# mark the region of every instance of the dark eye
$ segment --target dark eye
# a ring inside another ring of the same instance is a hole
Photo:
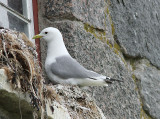
[[[48,32],[45,32],[46,35]]]

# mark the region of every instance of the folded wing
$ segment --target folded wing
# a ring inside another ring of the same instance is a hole
[[[64,79],[75,78],[87,78],[96,79],[96,77],[104,77],[104,78],[106,77],[95,72],[88,70],[78,63],[76,60],[69,56],[63,56],[61,57],[56,58],[56,62],[51,64],[51,70],[53,74]]]

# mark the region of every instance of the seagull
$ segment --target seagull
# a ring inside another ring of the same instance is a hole
[[[50,27],[43,29],[40,33],[40,34],[34,36],[33,39],[39,38],[43,38],[47,43],[48,48],[47,51],[47,56],[45,62],[45,70],[48,77],[51,82],[58,84],[66,84],[77,85],[81,87],[92,86],[107,86],[114,81],[122,81],[120,80],[114,79],[97,73],[93,71],[89,70],[85,68],[73,58],[71,56],[67,50],[66,46],[65,46],[61,32],[56,28],[52,27]]]

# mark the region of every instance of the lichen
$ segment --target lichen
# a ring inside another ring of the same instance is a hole
[[[114,52],[114,53],[118,55],[121,59],[121,60],[125,65],[126,67],[127,65],[127,64],[121,52],[121,48],[119,44],[118,43],[114,41],[114,46],[113,44]]]
[[[107,14],[109,14],[109,10],[108,5],[106,10]]]
[[[32,111],[33,113],[33,109],[30,104],[26,101],[19,98],[16,94],[7,92],[6,90],[0,90],[0,102],[1,108],[5,110],[10,118],[15,119],[19,118],[20,117],[20,113],[19,113],[21,109],[23,119],[31,119],[33,118]]]
[[[138,91],[139,91],[137,84],[136,76],[133,74],[132,75],[132,79],[134,80],[135,86],[135,90]],[[140,100],[141,100],[141,99],[140,98]]]
[[[93,35],[94,35],[95,38],[99,39],[104,42],[106,41],[106,32],[101,29],[95,28],[93,27],[95,26],[90,26],[90,25],[86,23],[85,22],[84,27],[85,30]]]
[[[29,94],[30,101],[33,107],[37,108],[36,109],[41,111],[42,109],[43,103],[43,97],[42,93],[43,89],[43,82],[44,80],[41,74],[42,71],[41,70],[39,66],[39,62],[37,58],[37,55],[36,50],[33,43],[28,39],[24,33],[22,33],[15,31],[7,29],[0,29],[0,55],[0,68],[1,66],[3,70],[4,69],[7,76],[7,81],[9,82],[12,89],[13,90],[19,90],[17,91],[22,92],[25,94]],[[22,102],[22,106],[26,109],[27,104]],[[12,107],[13,106],[9,105],[7,106],[11,106]],[[4,101],[2,100],[0,100],[0,101]],[[23,109],[22,112],[23,114]]]
[[[111,25],[112,31],[112,35],[116,34],[115,33],[114,25],[111,19],[109,20],[112,22]]]
[[[132,73],[132,78],[134,81],[136,87],[135,88],[136,92],[137,91],[139,95],[139,100],[141,104],[140,117],[140,119],[152,119],[143,109],[143,104],[142,100],[140,96],[140,90],[137,84],[138,82],[138,80],[137,80],[135,75],[133,74]],[[133,71],[136,69],[135,62],[136,61],[138,60],[136,59],[131,58],[133,59],[128,59],[132,68],[132,72]],[[148,63],[145,65],[150,65]]]
[[[52,117],[48,116],[48,119],[54,119]]]
[[[140,117],[140,119],[153,119],[148,115],[146,113],[143,109],[144,108],[141,108]]]
[[[110,43],[108,39],[106,42],[108,46],[112,49],[113,47],[111,43]]]
[[[120,51],[121,53],[121,49],[119,45],[114,41],[114,51],[118,56],[119,54]]]
[[[110,25],[111,23],[112,35],[116,34],[115,33],[115,31],[114,24],[111,17],[109,10],[109,5],[107,5],[106,8],[106,12],[105,12],[109,17]]]
[[[115,54],[119,56],[124,64],[127,66],[127,64],[125,60],[121,54],[123,54],[121,52],[121,48],[118,43],[114,40],[114,45],[112,45],[109,41],[108,39],[107,42],[107,43],[111,49],[113,48]],[[107,17],[106,18],[107,14],[109,17],[109,21],[111,26],[112,34],[114,37],[115,31],[114,24],[111,17],[109,10],[110,0],[108,0],[106,6],[105,17],[105,21]]]
[[[132,67],[133,72],[136,68],[135,64],[134,64],[136,60],[137,62],[137,59],[133,59],[133,58],[129,60],[130,62],[130,64]]]

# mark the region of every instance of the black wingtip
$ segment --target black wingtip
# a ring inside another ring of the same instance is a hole
[[[110,83],[110,84],[115,81],[119,82],[123,82],[123,80],[113,79],[115,78],[106,77],[105,83],[106,81],[106,83]]]
[[[4,29],[5,28],[0,26],[0,29]]]

